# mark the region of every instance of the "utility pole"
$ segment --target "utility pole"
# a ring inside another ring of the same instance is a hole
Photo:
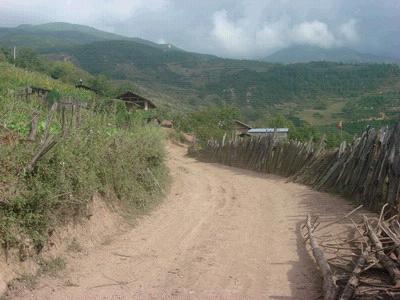
[[[339,130],[340,128],[340,133],[341,141],[343,141],[343,121],[339,121],[336,126]]]
[[[15,66],[16,58],[16,46],[14,46],[13,51],[13,56],[14,64]]]

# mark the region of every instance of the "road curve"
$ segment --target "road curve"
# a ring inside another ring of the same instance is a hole
[[[68,268],[58,279],[42,278],[36,290],[23,293],[14,299],[163,299],[169,298],[186,299],[319,299],[321,281],[314,262],[305,249],[298,230],[308,211],[321,215],[324,222],[350,211],[350,206],[341,198],[313,191],[307,187],[292,183],[287,183],[285,179],[269,175],[262,175],[248,171],[200,162],[186,156],[184,147],[169,145],[169,164],[173,181],[169,194],[160,206],[149,215],[141,218],[136,226],[115,238],[112,243],[95,248],[87,255],[68,259]]]

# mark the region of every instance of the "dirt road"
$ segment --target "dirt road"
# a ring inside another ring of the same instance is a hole
[[[115,238],[110,244],[101,246],[78,258],[69,258],[66,272],[58,279],[43,278],[35,291],[25,293],[20,299],[159,299],[163,298],[198,299],[317,299],[320,294],[320,279],[314,263],[304,248],[298,229],[308,211],[323,215],[325,222],[348,211],[350,207],[340,198],[313,191],[306,187],[290,183],[279,177],[260,175],[252,172],[199,162],[185,156],[186,149],[176,146],[170,146],[170,165],[173,182],[169,195],[153,213],[140,219],[137,226]]]

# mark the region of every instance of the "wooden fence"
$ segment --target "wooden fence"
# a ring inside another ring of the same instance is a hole
[[[36,152],[25,169],[25,171],[30,172],[32,171],[39,160],[56,145],[59,141],[67,136],[73,128],[79,128],[81,121],[81,107],[86,107],[80,101],[61,101],[53,104],[50,109],[47,115],[45,127],[43,135],[42,135]],[[37,139],[39,119],[39,112],[34,111],[32,115],[30,132],[27,141],[31,142],[35,142]],[[57,134],[51,133],[51,129],[52,123],[60,123],[61,131]]]
[[[348,145],[344,142],[336,150],[326,150],[324,138],[319,143],[292,141],[279,141],[271,137],[235,138],[228,141],[221,141],[211,140],[203,149],[191,152],[202,160],[221,163],[226,165],[289,177],[294,181],[309,185],[318,190],[334,192],[360,202],[370,209],[378,209],[387,202],[393,210],[400,211],[400,122],[395,126],[390,128],[386,127],[379,130],[369,128],[358,138]]]

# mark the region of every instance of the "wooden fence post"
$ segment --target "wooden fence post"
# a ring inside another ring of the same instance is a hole
[[[31,127],[30,132],[28,137],[28,141],[35,141],[36,139],[38,128],[39,116],[40,116],[39,112],[35,111],[33,114],[31,123]]]

